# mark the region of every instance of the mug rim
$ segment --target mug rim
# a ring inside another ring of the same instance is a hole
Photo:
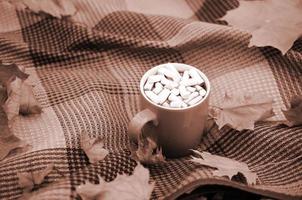
[[[158,108],[169,111],[183,111],[195,108],[196,107],[202,103],[207,99],[209,98],[210,90],[210,82],[208,78],[202,71],[195,67],[194,66],[183,63],[170,63],[168,64],[173,64],[176,68],[180,68],[182,66],[186,68],[187,69],[193,68],[194,69],[199,73],[205,82],[206,88],[206,95],[200,101],[193,105],[185,108],[173,108],[169,107],[169,108],[155,103],[148,98],[145,94],[144,89],[144,85],[147,79],[152,73],[152,72],[157,70],[158,69],[169,63],[164,63],[155,66],[151,68],[147,71],[145,72],[140,81],[140,92],[143,97],[150,103]]]

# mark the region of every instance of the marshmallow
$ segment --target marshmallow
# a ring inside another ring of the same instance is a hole
[[[199,96],[199,92],[194,92],[190,94],[188,98],[183,101],[186,103],[188,103],[193,99],[198,96]]]
[[[171,94],[172,93],[177,96],[178,95],[180,94],[179,89],[175,88],[171,90]]]
[[[188,107],[189,106],[185,103],[183,101],[181,107],[184,108]]]
[[[153,83],[149,82],[146,82],[144,86],[144,89],[147,90],[151,90],[153,87]]]
[[[168,98],[169,101],[181,101],[181,98],[180,97],[175,95],[176,94],[171,93]]]
[[[167,101],[162,104],[164,107],[170,107],[169,103]]]
[[[146,96],[152,101],[157,104],[160,103],[160,98],[155,94],[151,91],[145,91]]]
[[[189,87],[191,86],[185,88],[187,89],[187,90],[191,92],[195,92],[196,90],[196,88],[194,87]]]
[[[167,77],[173,79],[173,80],[178,82],[179,81],[179,77],[177,77],[177,75],[175,73],[170,70],[166,68],[160,68],[159,70],[158,68],[158,73]]]
[[[187,103],[191,106],[195,104],[201,100],[202,100],[203,97],[201,96],[197,96],[197,97],[193,99],[189,102]]]
[[[164,76],[160,75],[153,75],[148,77],[148,81],[147,82],[153,83],[161,81],[161,78]]]
[[[203,88],[199,85],[195,85],[195,87],[197,90],[198,91],[199,91]]]
[[[163,87],[161,83],[157,82],[155,85],[155,87],[152,91],[156,94],[158,94],[162,91]]]
[[[181,80],[184,81],[188,80],[189,78],[189,72],[187,70],[185,71],[184,72]]]
[[[192,86],[199,85],[203,83],[204,83],[204,81],[201,77],[196,70],[192,69],[190,69],[188,73],[189,73],[189,74],[192,78],[187,79],[183,79],[180,83],[181,85],[188,86]]]
[[[181,108],[182,106],[182,101],[171,101],[170,106],[170,107],[175,108]]]
[[[199,74],[195,69],[190,69],[189,72],[190,76],[194,79],[200,81],[198,82],[202,82],[200,84],[204,82],[204,81]]]
[[[199,94],[203,97],[206,95],[207,91],[203,88],[199,91]]]
[[[158,98],[159,98],[159,102],[157,102],[161,104],[165,102],[170,94],[170,90],[165,88],[159,93]]]
[[[180,81],[180,85],[187,86],[192,86],[199,85],[203,83],[203,80],[202,79],[198,79],[190,78],[192,79],[184,80]]]
[[[177,70],[174,66],[173,64],[169,63],[167,65],[166,63],[166,68],[170,70],[170,71],[174,73],[175,77],[174,78],[172,77],[174,81],[178,81],[176,82],[180,81],[181,77],[182,78],[178,71]]]
[[[165,84],[165,87],[171,90],[177,87],[178,85],[178,83],[176,82],[174,82],[165,78],[166,77],[162,77],[161,82],[164,86]]]
[[[181,85],[180,85],[179,89],[181,97],[184,99],[187,99],[189,97],[190,93],[190,92],[186,90],[185,86]]]

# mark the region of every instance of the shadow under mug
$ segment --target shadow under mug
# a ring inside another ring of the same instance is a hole
[[[204,79],[205,83],[206,94],[203,99],[194,105],[183,108],[170,108],[158,105],[150,100],[144,93],[144,85],[150,75],[156,74],[158,69],[164,67],[165,64],[163,64],[153,67],[144,74],[140,82],[140,91],[141,111],[134,116],[130,122],[128,128],[128,133],[131,141],[137,142],[139,137],[141,137],[142,131],[147,124],[152,126],[152,134],[150,129],[148,129],[150,133],[145,134],[151,136],[162,149],[165,156],[169,158],[175,158],[187,155],[190,153],[190,149],[194,148],[200,143],[206,124],[209,102],[210,84],[208,78],[198,69],[189,65],[180,63],[172,63],[178,71],[182,71],[194,68],[200,75]]]

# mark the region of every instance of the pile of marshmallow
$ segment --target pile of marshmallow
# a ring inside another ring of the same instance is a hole
[[[193,105],[201,101],[207,93],[205,89],[205,82],[196,69],[192,68],[187,70],[182,71],[178,71],[172,63],[166,63],[163,67],[159,68],[155,74],[148,77],[144,85],[144,90],[145,94],[150,100],[156,104],[171,108],[185,108]]]

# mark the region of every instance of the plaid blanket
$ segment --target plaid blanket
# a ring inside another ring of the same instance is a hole
[[[43,108],[42,115],[18,116],[12,129],[13,133],[34,147],[28,152],[4,159],[0,163],[0,199],[15,199],[21,197],[22,191],[18,185],[17,172],[32,171],[40,169],[53,162],[58,170],[51,173],[43,184],[35,190],[35,199],[77,199],[75,188],[86,181],[97,182],[99,175],[107,181],[111,181],[120,173],[131,174],[137,163],[130,158],[129,139],[127,135],[127,125],[130,120],[139,110],[139,81],[144,72],[156,65],[168,62],[179,62],[196,66],[208,76],[212,85],[211,104],[221,103],[225,91],[260,93],[274,98],[275,120],[285,119],[280,109],[286,109],[292,96],[302,94],[302,39],[297,40],[291,50],[283,57],[279,51],[270,47],[260,48],[248,48],[250,34],[228,26],[222,21],[217,20],[229,10],[239,5],[236,0],[171,0],[165,1],[155,0],[149,1],[127,0],[89,1],[74,0],[81,11],[77,15],[77,21],[85,21],[89,28],[67,20],[38,15],[28,11],[19,11],[8,9],[0,1],[0,60],[24,66],[31,82],[35,85],[34,93]],[[188,162],[188,158],[172,159],[163,164],[148,166],[151,174],[151,181],[155,181],[155,188],[152,194],[152,199],[174,198],[199,186],[208,185],[222,185],[278,199],[302,199],[302,160],[296,158],[302,154],[302,127],[291,128],[280,126],[275,126],[268,122],[257,123],[254,131],[238,131],[225,127],[221,130],[213,129],[204,137],[199,146],[200,150],[245,162],[260,176],[258,185],[248,186],[223,178],[213,177],[211,168],[201,166]],[[80,149],[79,136],[84,130],[92,137],[100,136],[104,138],[105,146],[110,152],[106,159],[96,164],[90,164],[84,152]]]

